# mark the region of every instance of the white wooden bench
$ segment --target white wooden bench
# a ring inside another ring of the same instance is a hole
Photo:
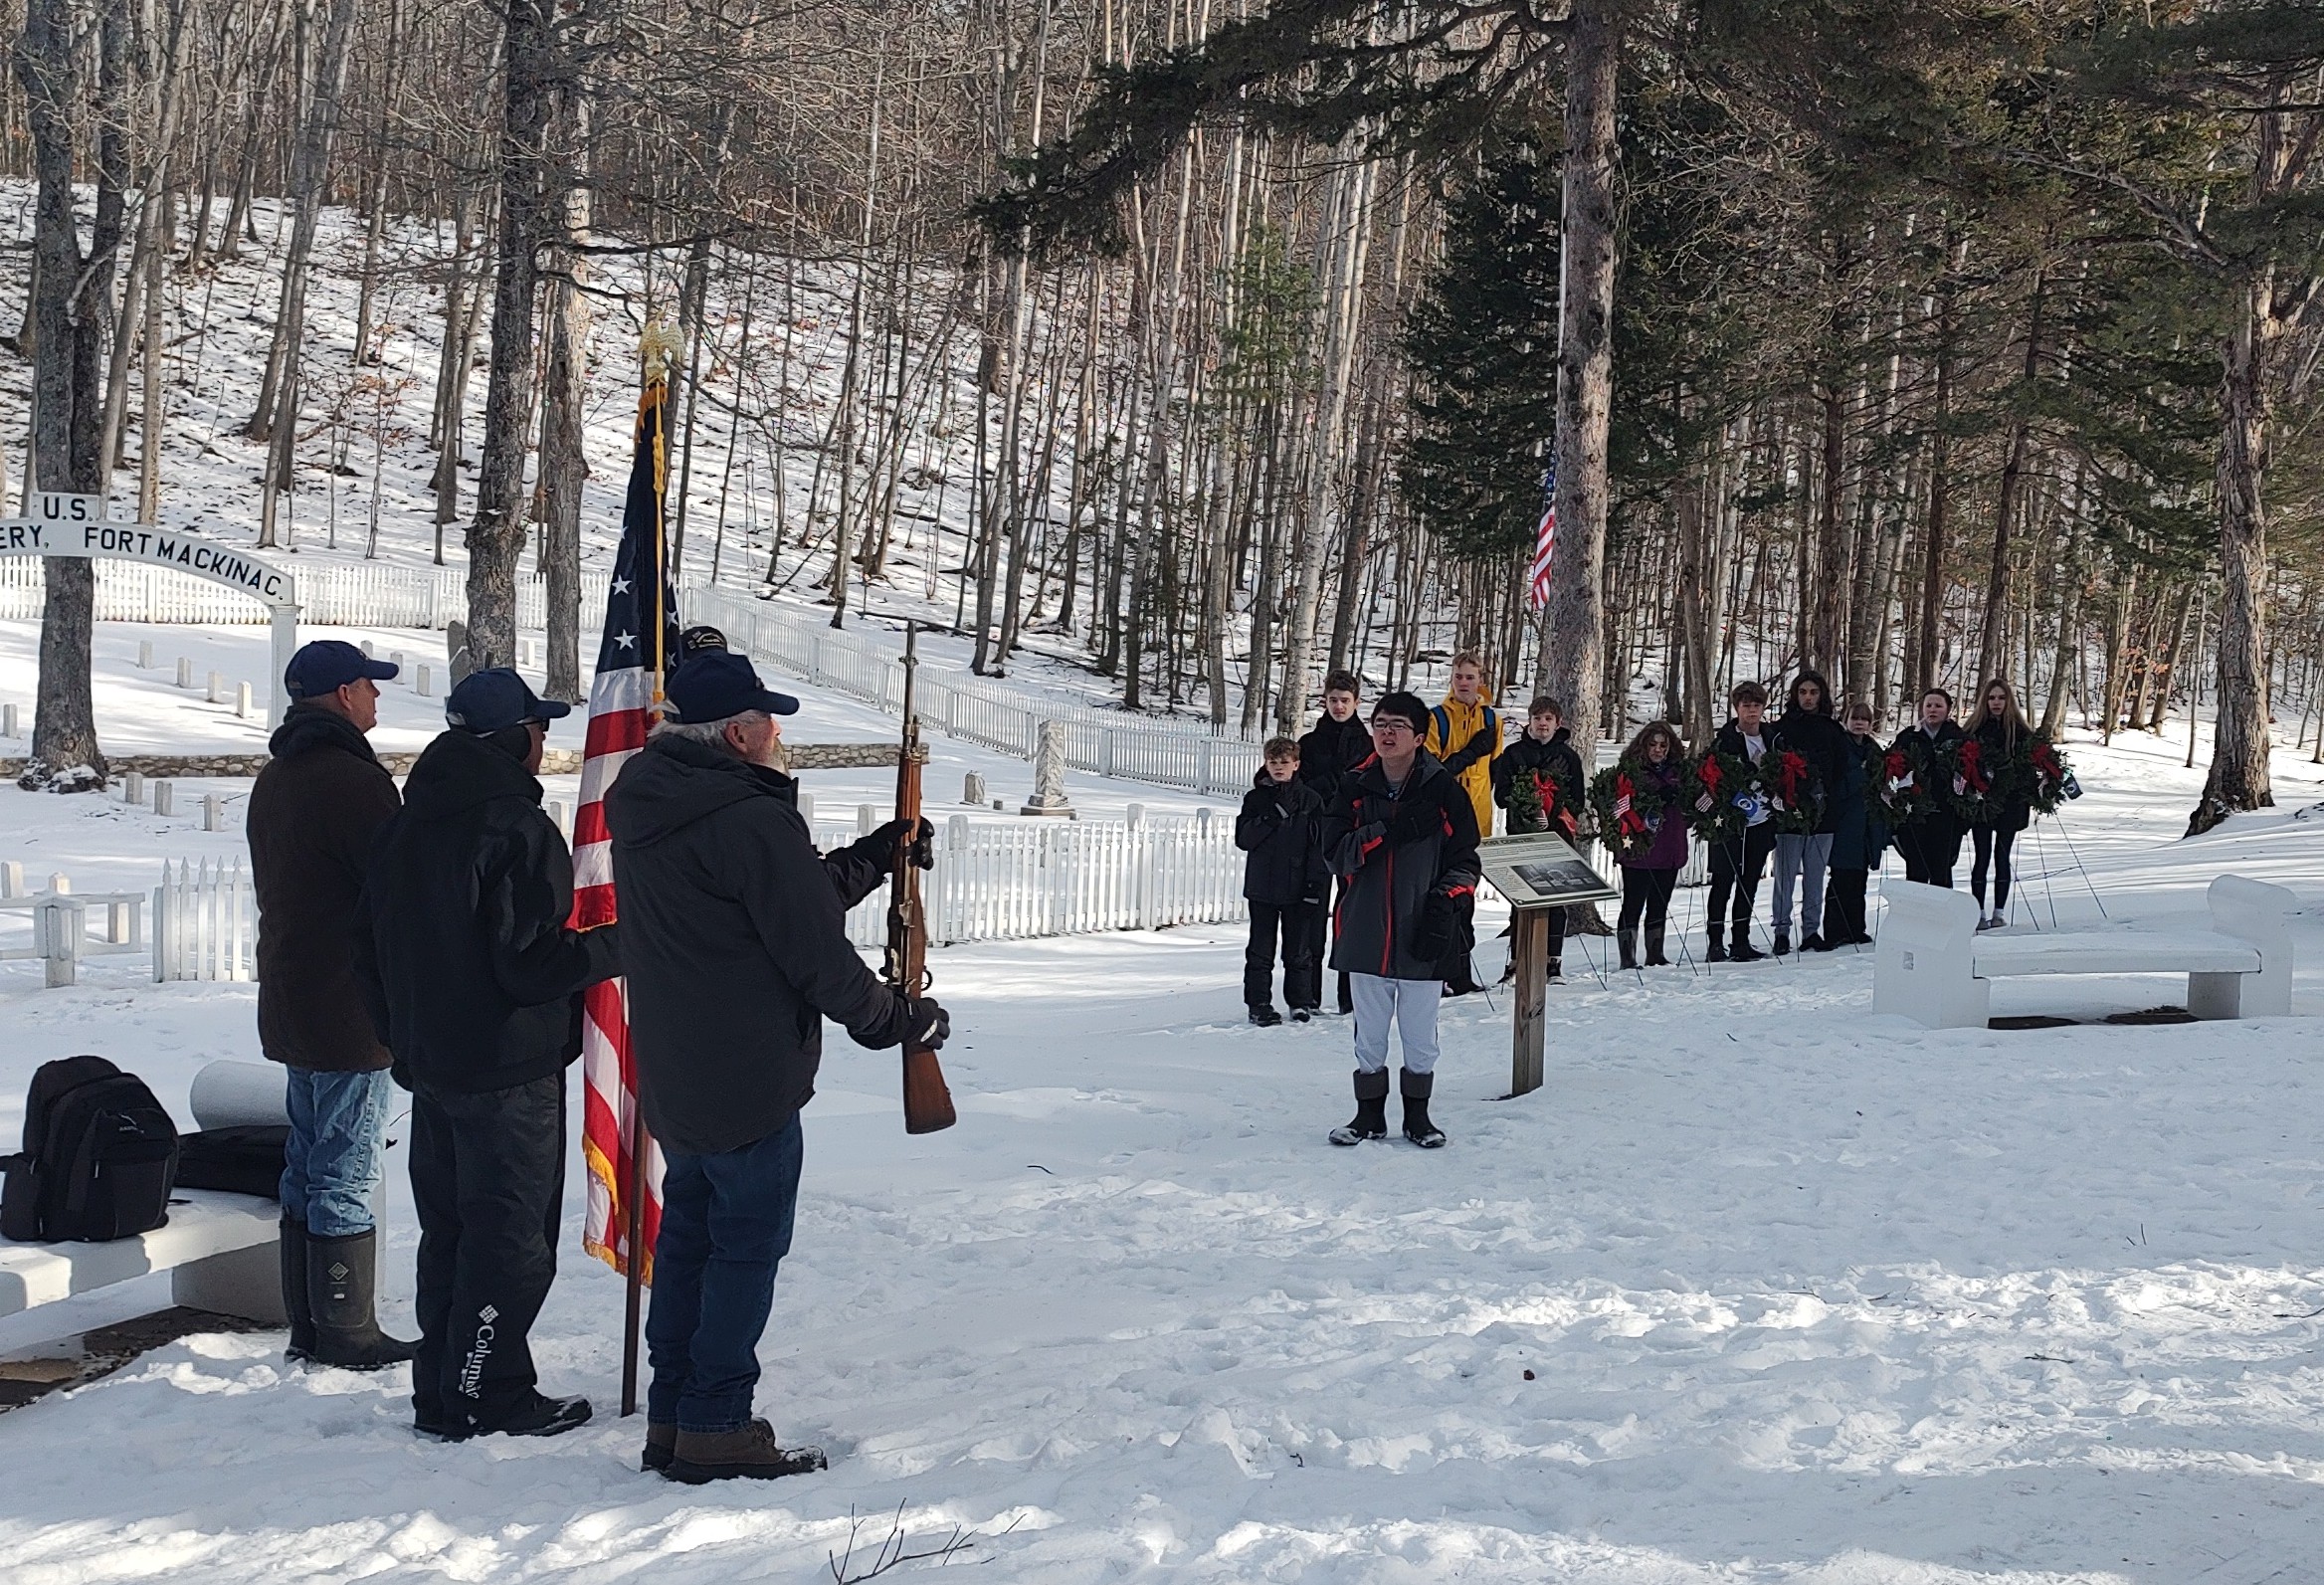
[[[166,1224],[138,1237],[95,1243],[0,1243],[0,1317],[163,1271],[170,1272],[173,1303],[280,1325],[287,1323],[281,1293],[279,1238],[280,1206],[271,1198],[183,1188],[173,1191]],[[220,1062],[208,1065],[195,1080],[191,1104],[200,1127],[283,1121],[281,1073],[264,1065]],[[271,1109],[253,1100],[272,1094]]]
[[[2207,892],[2214,928],[2024,933],[1978,933],[1979,904],[1964,892],[1905,882],[1882,888],[1887,909],[1876,951],[1873,1011],[1900,1015],[1930,1028],[1984,1028],[1989,1021],[1991,981],[1998,978],[2038,975],[2186,974],[2188,1011],[2202,1020],[2289,1015],[2294,957],[2287,918],[2296,898],[2282,888],[2232,875],[2215,878]]]

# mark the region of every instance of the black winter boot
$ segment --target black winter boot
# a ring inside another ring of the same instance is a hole
[[[1620,967],[1633,970],[1640,967],[1638,952],[1638,933],[1636,929],[1626,928],[1618,931],[1618,944],[1620,956]]]
[[[1380,1140],[1386,1137],[1385,1103],[1388,1088],[1388,1074],[1385,1069],[1376,1072],[1355,1071],[1354,1089],[1357,1105],[1356,1114],[1348,1124],[1331,1130],[1329,1139],[1334,1145],[1353,1146],[1367,1140]]]
[[[1792,946],[1790,935],[1787,929],[1778,929],[1774,935],[1773,951],[1777,957],[1791,956]]]
[[[1649,924],[1645,927],[1644,937],[1645,951],[1645,962],[1646,966],[1668,966],[1668,960],[1665,954],[1666,924]]]
[[[319,1363],[359,1370],[373,1370],[412,1359],[417,1346],[380,1331],[375,1314],[376,1229],[337,1238],[307,1237],[307,1288],[314,1325],[313,1358]]]
[[[1429,1117],[1428,1102],[1433,1090],[1433,1074],[1417,1074],[1407,1068],[1400,1071],[1400,1087],[1404,1107],[1404,1135],[1421,1148],[1441,1148],[1447,1143],[1447,1136]]]
[[[304,1222],[286,1214],[280,1220],[280,1267],[283,1301],[289,1324],[289,1338],[286,1349],[286,1361],[301,1362],[312,1358],[315,1345],[314,1323],[308,1296],[307,1232]]]
[[[1753,946],[1750,940],[1750,926],[1748,921],[1739,921],[1733,925],[1728,954],[1732,961],[1739,962],[1760,961],[1766,955]]]

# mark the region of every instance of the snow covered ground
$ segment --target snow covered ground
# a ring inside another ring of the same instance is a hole
[[[15,1585],[121,1580],[820,1580],[860,1520],[859,1566],[897,1512],[915,1550],[974,1531],[952,1563],[1014,1581],[1557,1581],[2244,1585],[2311,1580],[2324,1495],[2324,816],[2317,768],[2279,757],[2279,809],[2177,843],[2198,782],[2178,740],[2075,749],[2090,796],[2028,838],[2024,927],[2165,921],[2200,913],[2202,883],[2229,868],[2291,885],[2304,900],[2298,1018],[2238,1024],[1927,1034],[1869,1016],[1869,955],[1579,980],[1552,993],[1548,1086],[1506,1102],[1507,1000],[1450,1003],[1439,1107],[1452,1147],[1329,1149],[1321,1135],[1349,1109],[1345,1024],[1255,1031],[1240,1021],[1240,931],[1227,926],[945,950],[933,966],[960,1033],[945,1055],[962,1124],[917,1140],[900,1131],[894,1062],[834,1040],[814,1106],[797,1244],[779,1285],[759,1402],[785,1435],[829,1448],[831,1473],[760,1488],[678,1488],[638,1473],[639,1422],[617,1423],[621,1283],[578,1252],[579,1178],[570,1187],[563,1274],[534,1338],[551,1390],[590,1393],[601,1418],[560,1441],[436,1447],[409,1435],[405,1375],[285,1370],[277,1334],[192,1336],[91,1386],[0,1417],[0,1577]],[[96,1049],[142,1072],[173,1106],[204,1061],[256,1055],[251,987],[145,984],[128,964],[95,964],[79,988],[43,991],[31,966],[0,967],[0,1141],[15,1138],[28,1072],[43,1059]],[[0,792],[0,857],[134,870],[237,838],[163,829],[148,812]],[[1997,1012],[2133,1010],[2176,998],[2167,980],[2005,984]],[[0,1349],[165,1302],[152,1280],[0,1324]],[[413,1224],[396,1182],[392,1319],[407,1327]],[[813,700],[803,736],[845,736],[851,707]],[[397,701],[390,723],[416,730],[422,703]]]

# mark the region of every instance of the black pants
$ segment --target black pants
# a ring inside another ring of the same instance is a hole
[[[1963,833],[1956,822],[1944,816],[1927,816],[1898,828],[1895,841],[1905,861],[1907,881],[1951,889]]]
[[[423,1333],[413,1367],[415,1419],[429,1427],[492,1429],[527,1398],[537,1380],[526,1337],[552,1284],[562,1203],[565,1141],[565,1075],[561,1074],[504,1090],[474,1094],[422,1087],[413,1096],[409,1169],[421,1228],[416,1308]]]
[[[1244,991],[1247,1006],[1254,1008],[1272,1006],[1273,971],[1278,949],[1283,966],[1283,991],[1287,1007],[1314,1010],[1321,1005],[1320,965],[1315,953],[1317,916],[1322,912],[1322,904],[1303,902],[1279,903],[1252,900],[1248,903],[1251,919],[1245,962]]]
[[[1622,866],[1623,897],[1617,928],[1626,932],[1638,927],[1642,919],[1650,928],[1664,926],[1679,871],[1672,869],[1648,869],[1633,866]]]
[[[1831,869],[1826,894],[1824,934],[1828,942],[1838,945],[1863,941],[1869,937],[1866,892],[1868,870],[1864,868],[1836,868]]]
[[[1755,903],[1757,887],[1777,839],[1771,822],[1748,828],[1742,839],[1709,845],[1710,892],[1705,924],[1715,938],[1732,896],[1732,924],[1747,931]]]
[[[2018,830],[1987,826],[1972,827],[1973,857],[1970,884],[1970,891],[1982,906],[1986,897],[1989,865],[1993,883],[1993,912],[2006,913],[2013,879],[2012,852]]]

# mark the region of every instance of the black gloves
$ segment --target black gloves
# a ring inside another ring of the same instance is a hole
[[[1400,808],[1397,814],[1388,822],[1386,835],[1391,843],[1398,846],[1408,845],[1439,833],[1443,819],[1442,807],[1434,802],[1424,801],[1416,805]]]
[[[905,997],[906,1031],[903,1044],[912,1048],[939,1051],[950,1033],[949,1014],[933,998]]]
[[[925,817],[916,820],[917,834],[910,837],[909,858],[915,867],[924,870],[932,869],[934,827]],[[910,824],[900,819],[891,821],[875,829],[872,835],[882,847],[891,852],[899,844],[905,842]]]
[[[1426,962],[1437,963],[1464,947],[1463,938],[1472,916],[1473,896],[1466,887],[1451,892],[1441,888],[1427,893],[1413,938],[1412,951],[1415,956]]]

